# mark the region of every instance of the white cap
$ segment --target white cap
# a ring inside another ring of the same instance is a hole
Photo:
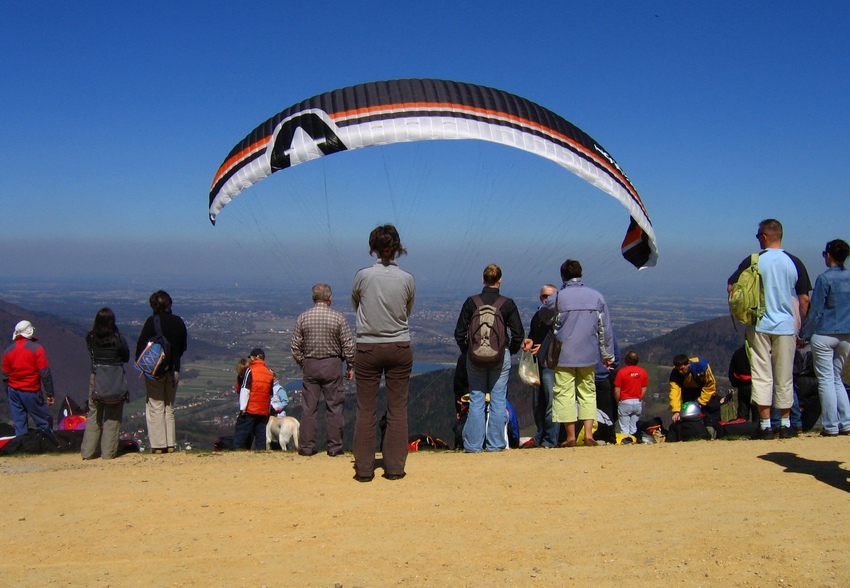
[[[13,341],[17,339],[19,335],[29,339],[33,339],[35,332],[35,330],[32,324],[26,320],[18,322],[15,328],[12,338]]]

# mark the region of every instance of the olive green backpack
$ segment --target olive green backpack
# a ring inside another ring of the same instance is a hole
[[[750,265],[742,271],[737,280],[732,286],[728,300],[730,312],[733,318],[745,325],[756,326],[766,311],[765,303],[764,288],[761,275],[758,267],[759,253],[753,253],[750,259]]]

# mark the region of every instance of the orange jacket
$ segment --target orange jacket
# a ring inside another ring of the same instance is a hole
[[[245,409],[246,413],[254,415],[269,415],[270,404],[274,379],[274,375],[265,364],[263,360],[257,359],[253,359],[249,367],[249,372],[244,385],[250,391],[247,405]]]

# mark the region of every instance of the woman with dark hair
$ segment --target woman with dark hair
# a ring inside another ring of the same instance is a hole
[[[129,348],[126,340],[117,328],[114,312],[108,308],[102,308],[96,314],[92,329],[85,337],[91,360],[91,373],[89,395],[89,409],[81,449],[83,460],[93,459],[99,456],[105,459],[111,459],[117,456],[124,403],[128,401],[129,394],[123,366],[129,359]]]
[[[408,388],[413,359],[408,323],[408,318],[414,303],[415,283],[412,275],[400,269],[394,259],[406,253],[396,229],[392,224],[385,224],[374,229],[369,238],[370,255],[375,254],[378,259],[374,265],[357,271],[352,290],[352,301],[356,315],[356,335],[355,372],[357,395],[357,409],[353,451],[355,459],[355,479],[362,482],[372,481],[374,475],[376,440],[376,414],[377,394],[382,375],[385,380],[387,392],[387,423],[382,442],[384,477],[393,480],[404,478],[408,444]]]
[[[146,397],[146,420],[150,445],[152,453],[174,453],[176,442],[176,428],[174,416],[174,407],[181,363],[181,358],[187,347],[187,332],[185,324],[180,317],[172,313],[172,300],[166,291],[160,290],[151,295],[149,301],[153,315],[146,320],[139,337],[136,349],[137,359],[159,330],[169,343],[170,355],[164,359],[166,367],[164,375],[156,378],[145,377]]]
[[[810,342],[818,384],[818,392],[822,409],[823,436],[850,435],[850,401],[841,377],[850,349],[850,272],[845,267],[845,262],[850,252],[850,247],[847,242],[838,239],[828,242],[822,254],[827,268],[817,279],[812,294],[809,309],[799,337]]]

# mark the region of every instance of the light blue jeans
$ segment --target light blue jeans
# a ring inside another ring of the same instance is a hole
[[[554,369],[540,368],[541,383],[533,397],[533,407],[535,423],[537,430],[533,441],[536,446],[553,448],[557,446],[561,427],[561,423],[552,421],[552,406],[554,394]]]
[[[470,400],[468,417],[463,429],[464,451],[469,452],[481,452],[483,447],[488,451],[500,451],[506,448],[505,428],[507,421],[507,411],[506,406],[507,386],[511,363],[510,354],[506,351],[502,366],[498,368],[482,369],[473,366],[467,359],[467,368]],[[489,415],[485,415],[485,396],[488,392],[490,394]]]
[[[824,431],[829,433],[850,432],[850,400],[841,378],[842,371],[850,350],[850,334],[822,335],[815,334],[811,338],[811,346],[813,354],[814,366],[818,381],[818,389],[822,412],[822,422]]]
[[[620,432],[627,435],[635,435],[637,432],[637,423],[641,414],[642,408],[642,404],[641,400],[636,399],[622,400],[618,404],[618,421]]]

